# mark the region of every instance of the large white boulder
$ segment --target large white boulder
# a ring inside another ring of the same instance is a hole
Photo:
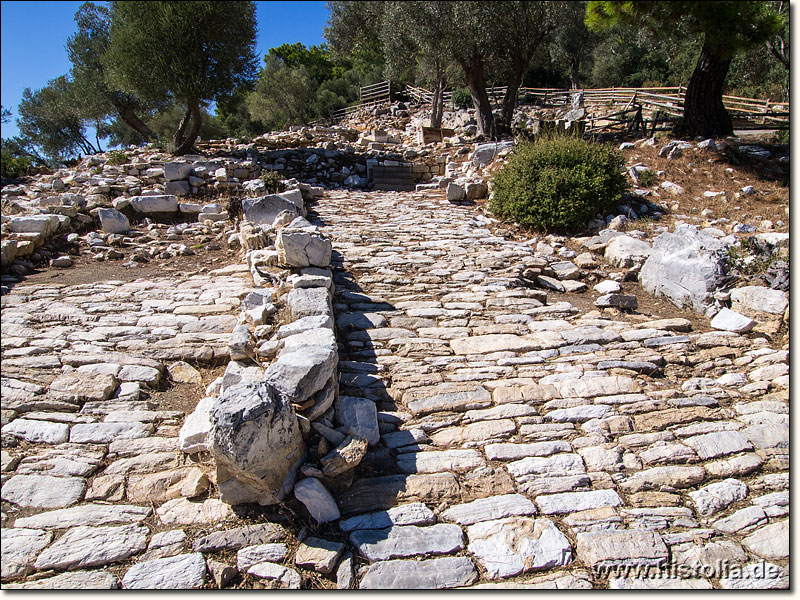
[[[305,456],[306,447],[300,432],[295,413],[288,400],[277,394],[269,384],[261,382],[238,384],[225,390],[210,409],[211,430],[208,437],[209,450],[217,463],[219,483],[223,483],[222,473],[228,475],[253,492],[261,504],[273,504],[281,501],[292,488],[297,468]]]
[[[688,307],[697,312],[704,313],[713,304],[713,293],[721,287],[726,275],[726,245],[721,241],[697,231],[696,227],[689,225],[677,226],[673,233],[664,233],[655,238],[650,255],[642,268],[639,276],[642,286],[651,294],[665,297],[680,308]]]

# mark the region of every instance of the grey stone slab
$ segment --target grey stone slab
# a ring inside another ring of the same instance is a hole
[[[17,475],[12,477],[2,485],[2,499],[24,508],[62,508],[75,503],[82,498],[86,483],[84,479],[77,477],[56,477],[45,475]]]
[[[445,392],[413,400],[407,403],[407,408],[413,415],[418,417],[440,411],[462,411],[485,408],[491,405],[491,395],[484,387],[479,387],[473,390],[450,392]]]
[[[339,526],[342,531],[349,532],[364,529],[383,529],[403,525],[417,525],[434,523],[435,519],[434,513],[422,503],[416,502],[393,507],[388,510],[355,516],[340,521]]]
[[[263,524],[252,525],[214,532],[199,538],[193,543],[193,551],[198,552],[214,552],[225,549],[230,550],[237,550],[244,547],[275,542],[284,538],[287,534],[282,526],[272,523],[261,523]]]
[[[283,543],[268,543],[244,547],[237,551],[237,567],[240,571],[244,571],[257,564],[264,562],[282,562],[288,554],[288,547]]]
[[[38,529],[16,528],[10,529],[3,528],[0,532],[2,544],[0,544],[0,564],[3,580],[17,578],[25,575],[33,570],[33,565],[39,552],[49,544],[53,537],[53,533]]]
[[[504,519],[480,522],[469,527],[467,531],[469,542],[468,549],[485,569],[486,576],[491,579],[510,577],[526,571],[560,567],[569,564],[572,559],[572,549],[567,539],[549,519],[534,519],[526,517],[511,517]]]
[[[367,398],[361,398],[349,396],[340,396],[338,401],[336,414],[339,421],[351,434],[364,438],[371,445],[377,444],[380,440],[380,433],[377,420],[377,409],[374,401]]]
[[[615,490],[605,489],[607,490],[595,490],[583,492],[571,492],[548,495],[540,495],[536,497],[536,503],[542,513],[547,514],[561,514],[600,508],[621,506],[623,502]]]
[[[508,495],[494,496],[480,499],[464,504],[453,506],[442,512],[440,516],[443,520],[456,522],[461,525],[470,525],[483,521],[495,520],[512,516],[531,515],[536,513],[536,506],[527,498],[519,494],[506,494]]]
[[[95,570],[93,571],[81,571],[65,573],[51,577],[17,584],[3,583],[3,589],[50,590],[107,590],[119,588],[119,579],[113,574],[103,570]]]
[[[715,432],[686,438],[684,442],[695,450],[701,459],[710,459],[752,449],[752,445],[743,433],[736,431],[726,431],[724,432]]]
[[[659,566],[666,563],[669,551],[658,533],[648,530],[609,530],[605,531],[578,533],[577,538],[577,558],[593,568],[608,568],[639,565],[648,566]]]
[[[406,473],[436,473],[446,471],[466,471],[486,465],[479,451],[466,449],[463,450],[452,450],[417,452],[404,453],[398,456],[396,462],[398,469]]]
[[[192,553],[140,562],[136,564],[127,571],[122,581],[122,588],[127,589],[197,589],[202,587],[205,582],[206,568],[206,563],[201,553]]]
[[[308,477],[295,484],[294,490],[294,494],[297,499],[304,504],[309,513],[317,522],[322,523],[336,520],[340,518],[340,512],[337,503],[319,479],[312,477]]]
[[[69,425],[64,423],[58,423],[47,421],[34,420],[22,418],[12,420],[9,424],[2,427],[2,432],[32,443],[60,444],[67,441],[69,434]]]
[[[713,483],[693,492],[688,493],[694,503],[697,511],[700,515],[709,516],[718,513],[737,501],[743,500],[748,495],[748,489],[746,484],[736,479],[727,479],[722,481]]]
[[[445,557],[434,559],[417,561],[409,560],[403,560],[381,561],[370,566],[359,585],[360,589],[395,589],[399,590],[416,589],[446,589],[470,585],[478,579],[478,573],[472,561],[466,557]]]
[[[153,430],[153,425],[150,423],[132,422],[112,422],[107,423],[77,424],[73,426],[70,432],[70,443],[107,443],[121,439],[132,439],[148,437]]]
[[[746,537],[742,541],[745,546],[753,553],[763,558],[770,560],[781,560],[789,557],[790,542],[789,529],[789,520],[783,520],[762,527]]]
[[[91,503],[42,513],[33,516],[16,519],[13,527],[23,527],[45,529],[59,529],[73,527],[80,525],[91,526],[106,525],[110,523],[139,523],[151,514],[151,508],[129,505],[116,505]]]
[[[394,526],[388,529],[374,530],[358,530],[350,534],[350,541],[358,550],[361,555],[371,561],[387,560],[393,558],[401,558],[424,554],[447,554],[460,550],[464,547],[462,529],[456,525],[444,524],[439,524],[427,527],[407,526]]]
[[[329,574],[333,572],[341,556],[345,549],[345,545],[340,542],[336,542],[315,537],[307,537],[296,550],[294,563],[299,567],[308,568],[320,573]]]
[[[253,566],[247,571],[252,576],[270,581],[274,581],[281,589],[300,589],[302,581],[300,576],[295,570],[278,564],[268,562],[264,562]]]
[[[145,549],[148,529],[135,525],[127,525],[119,527],[93,527],[81,526],[70,529],[58,540],[42,552],[36,560],[35,566],[37,570],[56,569],[71,569],[108,564],[129,558]]]

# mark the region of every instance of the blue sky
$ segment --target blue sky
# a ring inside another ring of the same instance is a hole
[[[38,89],[46,85],[48,81],[68,72],[70,67],[65,48],[66,41],[76,30],[74,15],[83,1],[1,1],[0,7],[0,83],[3,108],[13,111],[12,123],[2,125],[2,137],[11,137],[18,133],[15,121],[17,114],[16,109],[25,88]],[[329,14],[324,1],[304,1],[288,2],[265,1],[256,3],[258,29],[257,54],[261,58],[270,48],[286,43],[302,42],[307,46],[323,43],[323,30]]]

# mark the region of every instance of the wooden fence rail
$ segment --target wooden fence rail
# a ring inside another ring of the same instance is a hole
[[[572,90],[552,88],[541,88],[521,87],[518,91],[518,102],[525,104],[531,102],[554,106],[569,104],[574,93],[583,93],[585,105],[605,104],[609,106],[637,104],[650,111],[658,111],[674,117],[683,117],[685,86],[672,87],[622,88],[607,88]],[[732,116],[741,117],[759,117],[765,122],[769,121],[789,124],[789,102],[773,102],[769,99],[746,98],[727,95],[723,95],[723,103]],[[423,88],[408,86],[405,91],[416,101],[423,103],[431,101],[432,93]],[[486,90],[497,107],[507,88],[495,86]]]
[[[685,87],[681,85],[669,87],[618,88],[570,89],[522,87],[517,91],[518,104],[532,103],[547,106],[569,105],[574,94],[582,92],[585,105],[625,106],[628,110],[638,106],[650,113],[660,113],[668,117],[678,118],[683,116]],[[723,103],[733,118],[758,119],[761,125],[789,126],[789,102],[774,102],[769,99],[762,99],[723,95]],[[358,104],[341,109],[333,113],[333,119],[339,120],[355,112],[392,100],[392,82],[388,80],[360,88]],[[407,85],[403,91],[417,104],[432,103],[433,92],[421,87]],[[497,109],[507,90],[506,86],[492,86],[486,90],[491,101]],[[445,91],[444,102],[452,106],[453,91]]]

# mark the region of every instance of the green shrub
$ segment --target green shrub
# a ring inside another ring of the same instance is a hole
[[[106,165],[116,166],[126,164],[129,162],[129,158],[127,154],[120,150],[113,150],[108,152],[106,156]]]
[[[266,171],[261,176],[261,180],[265,183],[267,192],[271,194],[276,194],[285,191],[286,187],[279,174],[275,171]]]
[[[455,88],[452,92],[452,102],[455,107],[459,109],[469,108],[473,107],[472,97],[470,91],[466,88]]]
[[[501,218],[546,231],[578,230],[598,213],[605,213],[620,203],[622,194],[628,189],[627,180],[621,170],[624,163],[623,156],[613,148],[571,137],[553,137],[519,145],[506,164],[495,176],[490,209]]]
[[[13,179],[25,175],[28,168],[32,163],[31,158],[14,156],[8,148],[3,148],[1,152],[0,161],[0,176],[4,179]]]

